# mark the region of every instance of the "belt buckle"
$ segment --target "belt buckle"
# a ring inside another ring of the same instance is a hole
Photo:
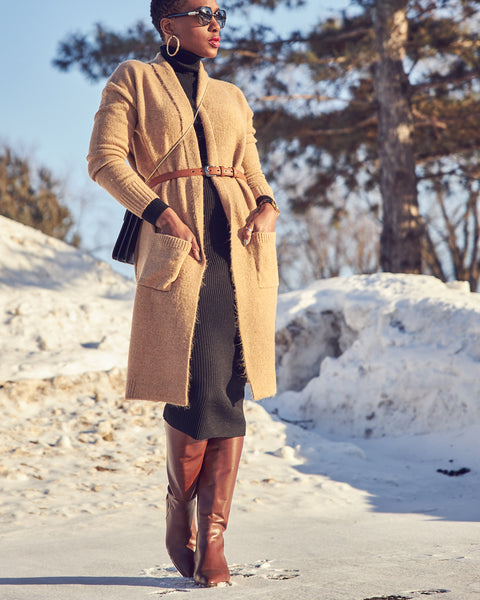
[[[215,167],[211,165],[208,165],[204,167],[205,175],[210,178],[216,176],[216,174],[214,173],[210,173],[210,169],[216,168]]]

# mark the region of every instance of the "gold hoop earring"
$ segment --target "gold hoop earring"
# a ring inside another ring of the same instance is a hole
[[[171,34],[168,39],[166,44],[166,48],[167,54],[171,57],[175,56],[178,52],[180,48],[180,42],[179,38],[175,35]],[[175,39],[176,43],[176,47],[174,52],[170,52],[170,44],[172,39]]]

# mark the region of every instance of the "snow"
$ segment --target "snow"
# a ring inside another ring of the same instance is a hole
[[[0,381],[51,377],[60,374],[71,375],[92,370],[107,370],[114,367],[125,367],[134,287],[133,281],[119,276],[107,265],[60,241],[0,216],[0,305],[3,315],[0,348],[2,359],[0,366]]]
[[[322,432],[358,436],[373,436],[426,433],[456,430],[480,420],[480,295],[468,292],[468,284],[449,286],[432,277],[380,274],[319,281],[304,289],[280,296],[277,329],[277,357],[280,394],[265,405],[287,416],[309,420]]]
[[[134,283],[84,253],[0,216],[0,349],[0,413],[2,424],[0,436],[0,596],[1,600],[132,599],[163,596],[203,598],[360,600],[418,598],[472,599],[480,597],[479,413],[480,371],[480,301],[463,283],[448,286],[430,277],[385,274],[318,281],[304,289],[280,296],[277,323],[278,395],[262,403],[246,402],[248,428],[225,546],[232,573],[232,586],[206,590],[179,576],[170,563],[163,544],[166,482],[162,405],[122,399]]]

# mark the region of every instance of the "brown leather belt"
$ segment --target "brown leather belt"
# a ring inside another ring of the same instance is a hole
[[[207,167],[180,170],[162,174],[151,179],[148,183],[151,188],[161,183],[173,179],[183,177],[198,176],[215,177],[213,176],[238,178],[246,181],[246,178],[243,172],[234,167],[212,166],[205,166]]]

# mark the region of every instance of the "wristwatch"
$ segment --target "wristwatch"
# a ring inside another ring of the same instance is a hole
[[[278,214],[280,211],[274,199],[268,196],[265,196],[260,198],[257,205],[257,208],[262,208],[260,207],[267,203],[271,205]]]

